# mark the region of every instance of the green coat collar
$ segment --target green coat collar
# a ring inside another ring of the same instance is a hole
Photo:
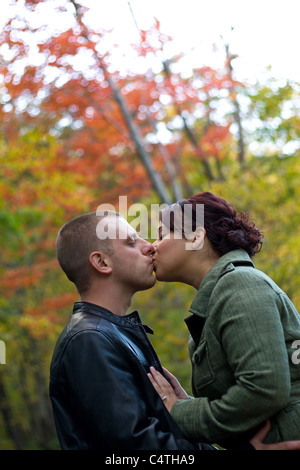
[[[246,251],[241,249],[234,250],[220,257],[207,274],[202,281],[195,297],[190,307],[189,311],[192,313],[202,317],[207,317],[208,314],[207,309],[211,294],[218,280],[225,274],[235,269],[235,266],[249,266],[254,268],[254,264]]]

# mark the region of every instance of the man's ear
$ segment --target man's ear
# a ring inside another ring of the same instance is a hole
[[[193,234],[194,236],[193,243],[192,241],[191,248],[193,250],[198,250],[202,248],[203,248],[205,236],[206,236],[206,231],[204,228],[204,227],[199,226]]]
[[[92,266],[99,272],[103,274],[108,274],[112,272],[112,268],[110,264],[110,261],[109,257],[105,254],[101,252],[92,252],[89,257],[89,260]]]

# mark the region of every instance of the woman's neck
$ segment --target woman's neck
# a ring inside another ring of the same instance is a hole
[[[187,275],[187,280],[184,282],[192,286],[197,290],[198,290],[201,283],[204,278],[214,265],[218,261],[219,257],[212,249],[209,242],[206,241],[203,247],[199,252],[193,252],[193,256],[190,257],[189,262],[189,266],[186,271]]]

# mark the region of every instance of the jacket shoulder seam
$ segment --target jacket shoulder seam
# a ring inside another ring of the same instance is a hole
[[[70,342],[77,336],[82,333],[93,333],[91,332],[97,333],[102,336],[105,337],[114,348],[117,349],[116,345],[114,343],[108,335],[106,334],[101,330],[96,327],[83,327],[83,328],[76,332],[71,335],[70,336],[67,340],[65,344],[61,353],[60,358],[58,364],[58,368],[60,367],[63,357],[65,354],[66,349]]]

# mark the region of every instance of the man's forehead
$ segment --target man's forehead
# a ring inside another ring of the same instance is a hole
[[[102,240],[108,239],[113,240],[132,238],[139,238],[137,233],[126,220],[124,217],[119,214],[115,213],[116,214],[109,214],[100,219],[96,227],[96,233],[99,239]]]
[[[138,235],[135,229],[122,217],[118,217],[117,224],[118,238],[126,238],[129,237],[127,236],[136,238],[139,236]]]

